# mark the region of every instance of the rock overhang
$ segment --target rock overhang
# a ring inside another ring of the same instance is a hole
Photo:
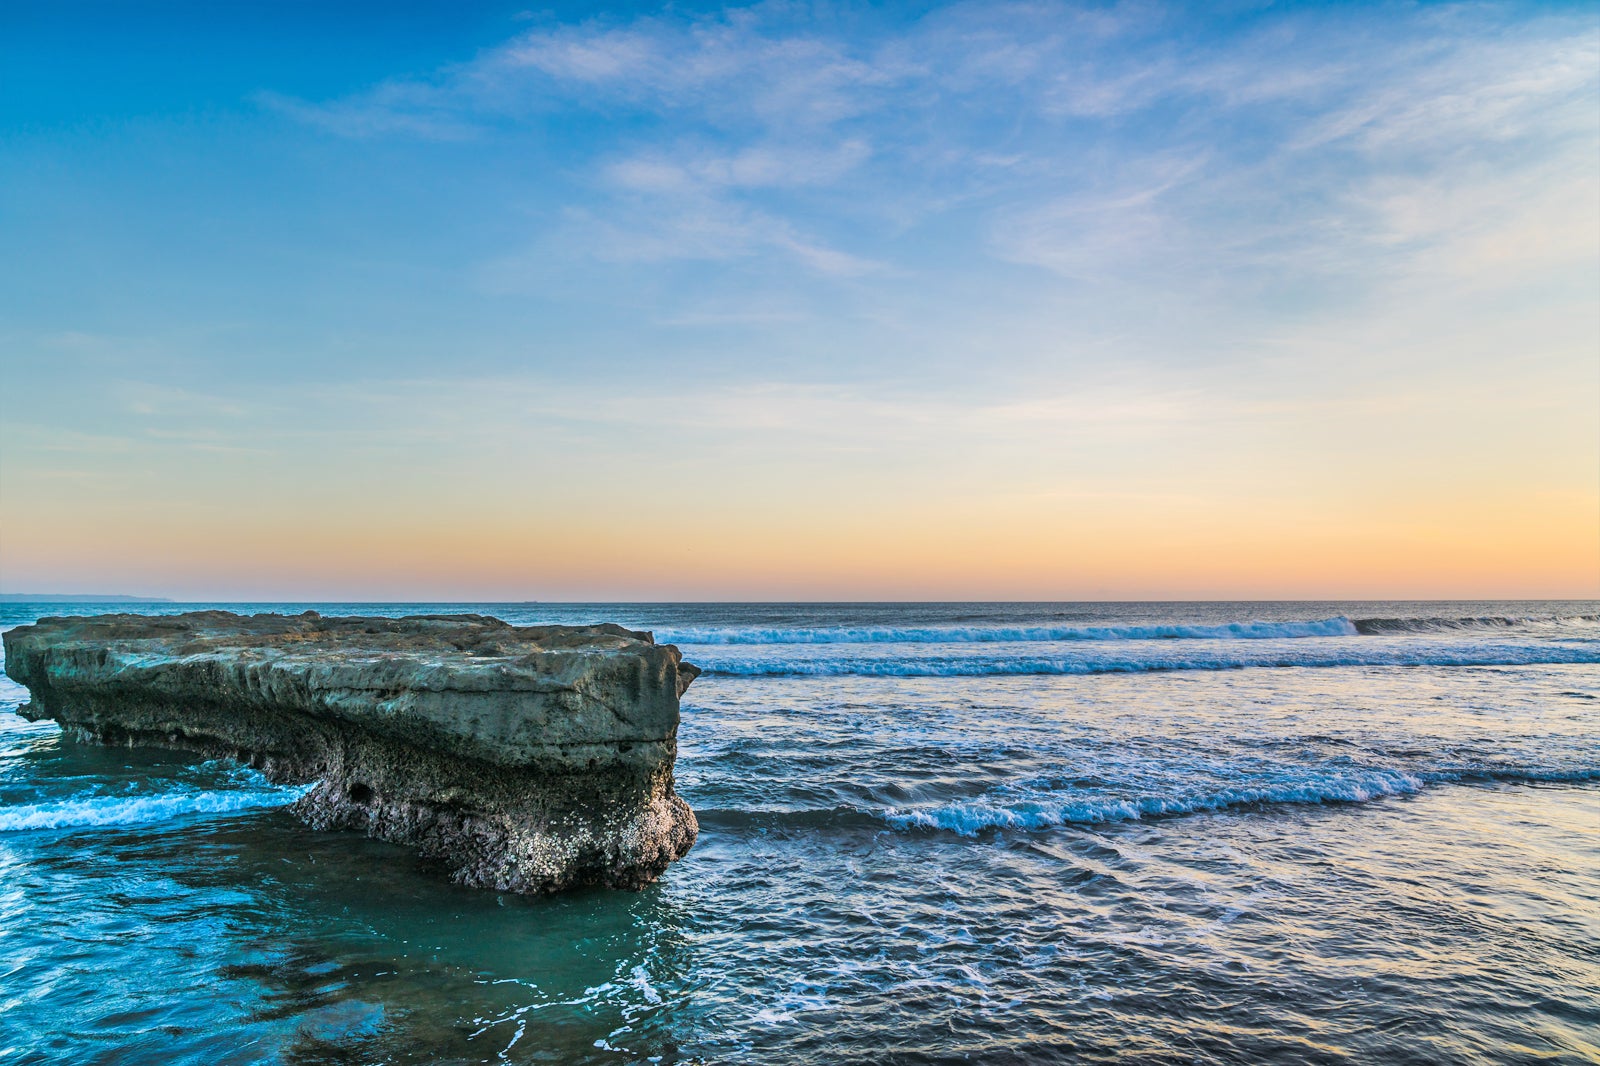
[[[680,695],[698,673],[674,648],[619,626],[517,626],[482,615],[424,615],[399,618],[254,615],[209,611],[167,616],[123,615],[46,619],[5,633],[6,672],[32,692],[25,716],[54,719],[81,737],[106,742],[149,743],[241,758],[284,780],[318,783],[295,811],[314,826],[364,828],[374,836],[416,845],[465,883],[538,892],[587,883],[639,888],[687,850],[697,830],[692,813],[672,789]]]

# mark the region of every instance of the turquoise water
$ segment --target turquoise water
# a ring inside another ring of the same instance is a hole
[[[1590,1063],[1600,1055],[1600,603],[1243,604],[653,605],[452,605],[521,622],[620,621],[677,642],[706,671],[685,696],[678,783],[703,825],[697,847],[650,890],[531,899],[458,889],[417,871],[408,852],[352,835],[307,832],[280,810],[294,795],[237,767],[160,752],[70,745],[55,728],[0,713],[0,1063],[743,1062]],[[438,611],[439,605],[291,605],[234,608],[355,613]],[[96,607],[0,605],[0,625]],[[24,697],[7,684],[3,709]]]

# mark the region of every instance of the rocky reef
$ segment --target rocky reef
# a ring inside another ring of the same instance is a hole
[[[461,884],[530,893],[587,885],[640,889],[688,851],[697,836],[696,817],[672,787],[680,695],[699,672],[672,647],[616,625],[520,627],[480,615],[411,616],[402,618],[253,615],[211,611],[165,616],[118,615],[46,619],[4,633],[6,673],[31,691],[23,716],[54,719],[78,738],[110,744],[150,744],[239,759],[284,782],[315,784],[291,809],[313,827],[359,829],[381,839],[414,846]]]

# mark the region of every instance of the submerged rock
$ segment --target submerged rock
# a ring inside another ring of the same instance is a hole
[[[5,672],[32,692],[19,713],[33,720],[51,718],[81,738],[112,744],[151,744],[240,759],[285,782],[316,784],[291,810],[314,828],[361,828],[374,837],[415,846],[464,885],[540,893],[584,884],[641,889],[690,849],[697,835],[696,817],[672,789],[680,695],[699,672],[672,647],[616,625],[519,627],[481,615],[324,618],[312,612],[293,617],[205,611],[164,617],[125,615],[46,619],[4,633]]]

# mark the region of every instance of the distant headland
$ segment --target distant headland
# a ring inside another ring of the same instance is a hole
[[[175,602],[172,598],[105,594],[60,594],[0,593],[0,603],[36,602],[85,603],[170,603]]]

